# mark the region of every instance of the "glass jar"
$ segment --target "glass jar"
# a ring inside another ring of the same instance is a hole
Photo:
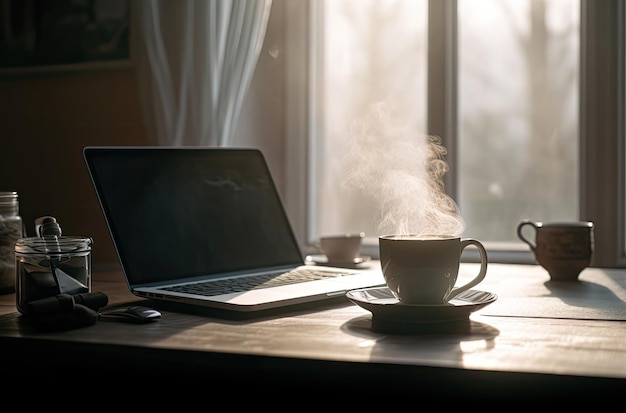
[[[14,248],[16,241],[24,236],[24,228],[22,219],[19,214],[19,201],[17,192],[0,192],[0,294],[14,293],[16,287]]]
[[[51,238],[34,237],[18,239],[15,244],[16,286],[16,305],[19,312],[26,314],[26,304],[32,301],[57,295],[62,293],[72,295],[91,292],[91,247],[93,243],[92,238],[60,236]]]

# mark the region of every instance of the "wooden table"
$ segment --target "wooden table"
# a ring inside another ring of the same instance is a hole
[[[163,311],[162,319],[152,324],[138,325],[98,321],[95,325],[62,332],[38,332],[24,326],[14,304],[15,294],[0,296],[0,347],[14,376],[59,377],[60,373],[87,374],[99,378],[112,373],[128,379],[139,377],[158,378],[160,383],[201,383],[227,389],[237,386],[259,389],[274,385],[305,395],[308,387],[329,389],[345,395],[348,388],[357,390],[361,398],[389,389],[409,389],[405,397],[471,396],[491,401],[499,400],[534,401],[541,399],[578,403],[587,397],[601,404],[618,396],[623,401],[626,388],[626,270],[585,269],[576,283],[551,283],[544,269],[534,265],[489,264],[486,280],[475,288],[498,294],[496,302],[472,314],[467,322],[427,326],[400,333],[371,331],[372,313],[346,300],[329,302],[311,307],[297,307],[255,318],[236,319],[206,310],[199,311],[140,299],[129,293],[119,271],[94,273],[92,290],[106,292],[111,307],[140,301]],[[475,272],[475,263],[461,266],[462,275]]]

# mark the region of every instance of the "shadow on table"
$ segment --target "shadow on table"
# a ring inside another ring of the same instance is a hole
[[[347,321],[342,327],[342,330],[355,334],[363,335],[365,337],[377,337],[381,334],[406,335],[445,335],[456,336],[461,341],[470,339],[483,340],[492,340],[499,335],[499,330],[487,324],[468,319],[444,322],[439,323],[435,322],[429,323],[415,323],[399,322],[392,320],[376,318],[371,315],[364,315]]]
[[[550,295],[561,299],[565,304],[577,307],[582,307],[596,309],[603,308],[607,308],[607,306],[623,306],[623,316],[621,320],[626,320],[626,307],[623,300],[608,287],[594,282],[582,280],[572,281],[555,281],[549,280],[544,282],[544,286],[550,291]]]

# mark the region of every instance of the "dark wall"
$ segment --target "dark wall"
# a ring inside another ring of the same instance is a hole
[[[92,258],[94,266],[117,263],[117,259],[82,157],[82,148],[87,145],[141,145],[147,143],[141,113],[136,76],[131,67],[96,70],[72,71],[52,73],[13,74],[0,77],[0,191],[18,191],[20,203],[20,213],[25,223],[28,236],[34,236],[34,219],[43,215],[54,215],[61,225],[64,235],[79,236],[90,236],[94,239]]]

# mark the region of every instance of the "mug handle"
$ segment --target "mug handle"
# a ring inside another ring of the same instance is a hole
[[[488,261],[487,256],[486,250],[481,242],[475,239],[470,238],[466,238],[461,240],[461,253],[468,245],[474,245],[478,249],[480,256],[481,267],[479,272],[476,277],[464,285],[457,287],[453,288],[447,296],[445,300],[448,301],[456,296],[461,293],[475,286],[485,279],[486,274]]]
[[[517,229],[517,234],[520,239],[524,242],[530,246],[531,250],[533,250],[534,251],[536,247],[536,243],[526,238],[522,232],[523,227],[528,225],[533,227],[536,232],[541,225],[541,223],[539,223],[529,220],[523,220],[518,224]]]

